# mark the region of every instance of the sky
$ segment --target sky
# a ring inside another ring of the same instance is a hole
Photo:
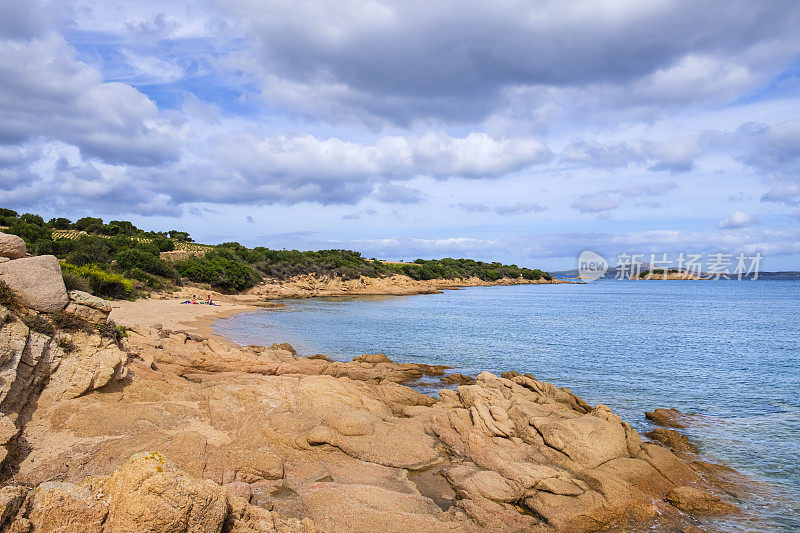
[[[126,219],[145,229],[183,229],[205,244],[230,241],[288,249],[350,248],[372,257],[391,259],[472,257],[552,270],[574,268],[580,252],[589,249],[611,258],[624,253],[761,253],[766,270],[800,270],[800,2],[771,1],[587,0],[418,1],[351,0],[39,1],[0,0],[0,206],[50,217]]]

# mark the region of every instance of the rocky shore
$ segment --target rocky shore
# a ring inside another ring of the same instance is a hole
[[[302,275],[285,281],[267,280],[244,293],[262,299],[302,298],[359,295],[401,295],[434,294],[446,290],[478,286],[501,286],[531,284],[558,284],[571,282],[557,279],[549,280],[542,279],[536,280],[503,278],[496,281],[486,281],[476,277],[460,279],[444,279],[421,281],[402,275],[395,275],[382,278],[361,277],[347,280],[337,277]]]
[[[32,285],[19,282],[0,306],[0,430],[3,486],[0,490],[0,530],[19,532],[60,531],[215,531],[238,532],[275,531],[502,531],[695,530],[708,524],[708,517],[737,512],[735,472],[704,462],[669,429],[646,440],[604,405],[591,406],[569,391],[515,372],[462,376],[440,366],[395,363],[382,354],[364,354],[349,362],[332,362],[323,355],[300,358],[288,344],[241,347],[210,335],[206,324],[216,314],[249,309],[233,302],[220,307],[182,306],[175,299],[111,303],[65,290],[53,274],[39,279],[56,311],[37,311],[28,304]],[[433,398],[405,386],[425,376],[459,385]],[[28,280],[41,272],[18,274]]]

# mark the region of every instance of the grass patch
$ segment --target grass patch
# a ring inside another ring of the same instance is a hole
[[[97,330],[101,337],[113,340],[115,343],[119,344],[122,340],[124,338],[128,337],[126,326],[117,325],[113,321],[109,321],[106,323],[100,323],[95,325],[95,329]]]
[[[74,352],[77,348],[74,342],[70,339],[64,337],[58,338],[58,346],[66,353],[70,353]]]
[[[0,305],[10,308],[14,308],[17,304],[15,298],[15,296],[8,285],[4,281],[0,280]]]
[[[61,311],[50,314],[50,319],[55,327],[61,330],[70,332],[85,331],[89,329],[86,321],[74,315]]]
[[[29,315],[22,319],[25,324],[30,330],[49,336],[53,336],[55,333],[55,327],[51,321],[40,315]]]

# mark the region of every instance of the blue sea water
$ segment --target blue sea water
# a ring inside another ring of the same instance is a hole
[[[685,430],[706,460],[731,466],[752,478],[751,496],[742,503],[749,516],[716,524],[730,530],[800,531],[800,281],[628,281],[602,280],[586,285],[530,285],[506,287],[476,287],[434,295],[288,300],[284,309],[245,313],[215,322],[216,332],[244,345],[289,342],[303,355],[323,353],[343,361],[363,353],[385,353],[396,362],[421,362],[450,365],[460,373],[519,371],[570,389],[590,403],[605,403],[642,433],[652,428],[643,413],[658,407],[674,407],[688,413],[703,415],[699,426]]]

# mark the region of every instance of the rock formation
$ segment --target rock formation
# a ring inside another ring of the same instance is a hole
[[[656,424],[662,426],[681,429],[686,427],[682,420],[685,415],[678,410],[673,408],[666,409],[664,408],[658,408],[653,411],[645,413],[647,419],[651,420]]]
[[[0,469],[8,466],[5,461],[11,451],[18,447],[17,437],[33,410],[64,400],[78,397],[124,377],[127,372],[127,355],[111,340],[78,332],[71,334],[63,332],[45,333],[33,330],[26,324],[26,320],[42,329],[55,328],[47,319],[33,313],[24,317],[16,316],[7,309],[0,307],[0,415]]]
[[[111,305],[108,301],[85,292],[77,290],[73,290],[68,292],[69,303],[64,311],[89,322],[100,322],[105,320],[112,309]]]
[[[67,332],[60,317],[0,309],[0,433],[4,487],[0,491],[0,530],[32,532],[203,531],[255,532],[260,531],[580,531],[660,527],[673,530],[704,523],[705,517],[734,512],[731,485],[716,482],[716,467],[660,443],[648,442],[604,405],[590,406],[570,391],[516,372],[455,377],[457,389],[441,389],[438,400],[400,384],[428,375],[442,376],[444,367],[392,362],[382,354],[366,354],[348,363],[299,357],[288,344],[241,347],[192,331],[139,322],[128,327],[127,338],[99,335],[93,325]],[[101,311],[104,323],[107,303],[71,293],[71,304]],[[84,312],[67,315],[91,321]],[[681,442],[669,434],[666,443]]]

